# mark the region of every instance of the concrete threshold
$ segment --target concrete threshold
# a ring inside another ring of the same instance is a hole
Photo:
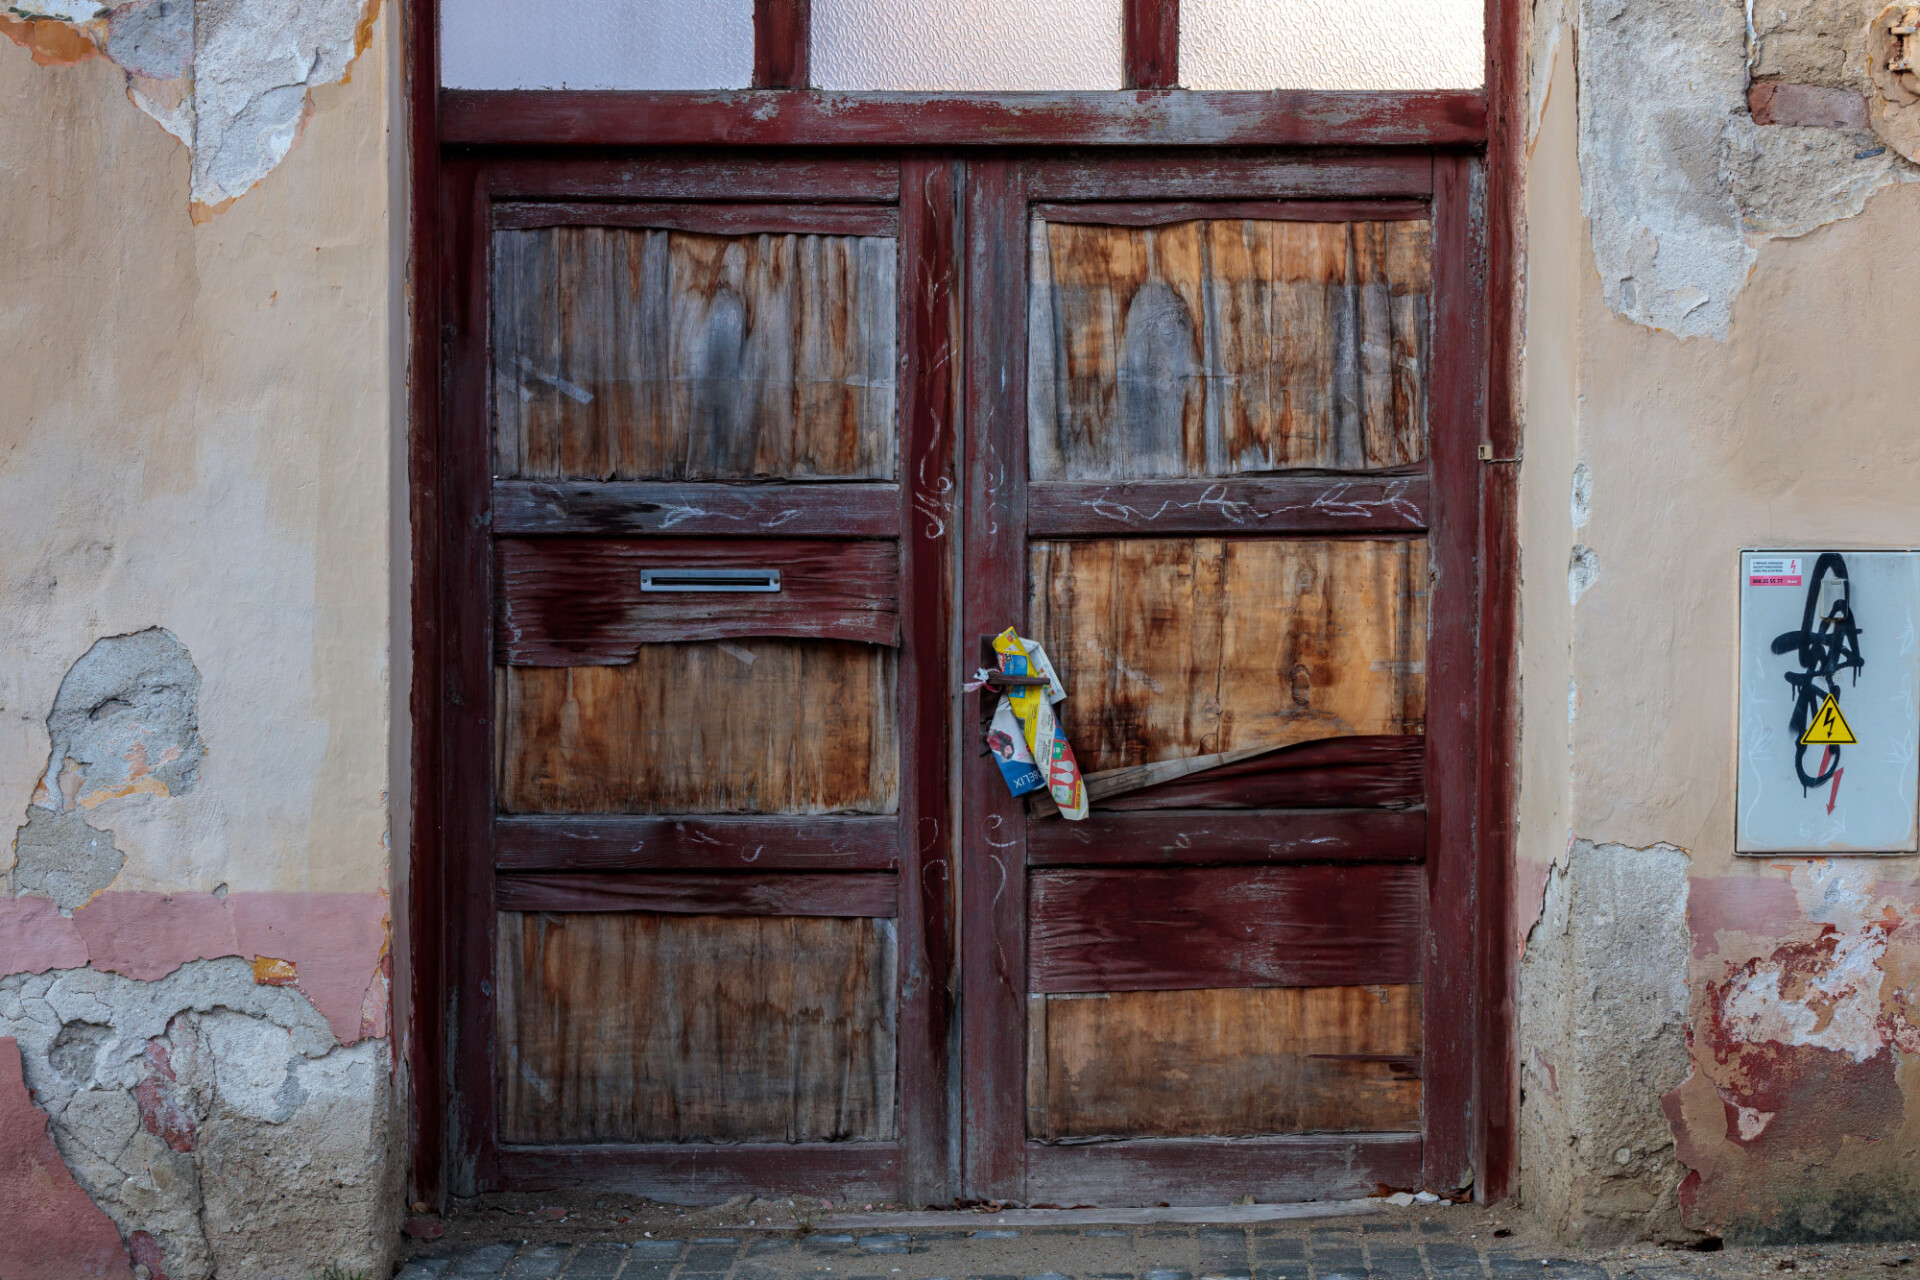
[[[948,1230],[1035,1227],[1158,1225],[1250,1225],[1382,1213],[1387,1207],[1384,1201],[1369,1199],[1276,1204],[1090,1209],[1011,1209],[993,1213],[966,1211],[879,1212],[832,1215],[815,1220],[814,1231],[891,1229]]]

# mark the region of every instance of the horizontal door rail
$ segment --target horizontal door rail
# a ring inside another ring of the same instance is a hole
[[[1225,199],[1148,202],[1046,202],[1033,206],[1034,217],[1050,223],[1155,227],[1196,220],[1243,219],[1306,222],[1370,222],[1426,219],[1431,216],[1430,206],[1423,200],[1237,200]]]
[[[503,911],[550,912],[647,912],[652,913],[891,918],[897,914],[897,877],[891,873],[731,874],[641,873],[502,874],[496,880],[496,907]]]
[[[1028,530],[1031,537],[1109,536],[1131,533],[1162,535],[1237,533],[1400,533],[1425,531],[1430,523],[1430,488],[1426,476],[1354,477],[1316,475],[1128,482],[1033,482],[1028,485]]]
[[[499,538],[496,542],[499,652],[509,664],[537,666],[621,665],[632,660],[643,643],[778,637],[843,640],[888,646],[900,643],[898,543],[783,540],[680,542],[662,539]],[[780,590],[767,592],[642,592],[643,569],[779,569]]]
[[[812,91],[739,91],[693,92],[447,89],[440,92],[439,140],[446,145],[710,146],[723,145],[897,146],[966,145],[1393,146],[1480,146],[1488,136],[1486,99],[1481,91],[1328,92],[1324,91],[1219,92],[859,93]]]
[[[1027,835],[1028,862],[1037,867],[1279,863],[1283,862],[1418,863],[1426,857],[1427,823],[1424,810],[1262,810],[1232,811],[1204,810],[1116,813],[1096,811],[1077,823],[1052,818],[1031,823]]]
[[[900,188],[898,159],[811,156],[803,160],[742,159],[712,155],[649,155],[642,164],[630,158],[583,155],[491,158],[483,172],[487,190],[494,199],[569,199],[711,201],[732,203],[746,200],[896,203]]]
[[[1304,865],[1058,870],[1035,870],[1029,877],[1029,991],[1043,994],[1212,988],[1338,986],[1421,982],[1423,974],[1425,873],[1419,865]]]
[[[1422,1186],[1422,1136],[1418,1133],[1318,1133],[1245,1139],[1137,1139],[1106,1143],[1059,1145],[1027,1142],[1027,1196],[1030,1202],[1109,1205],[1219,1205],[1246,1195],[1261,1203],[1367,1197],[1380,1188]]]
[[[1030,197],[1040,201],[1077,201],[1326,200],[1428,199],[1434,191],[1432,156],[1418,153],[1349,157],[1291,156],[1278,158],[1210,156],[1194,160],[1160,154],[1143,154],[1133,162],[1102,158],[1070,157],[1034,161],[1027,186]]]
[[[844,1142],[827,1144],[554,1144],[501,1146],[497,1156],[498,1170],[509,1186],[532,1191],[584,1186],[677,1204],[709,1205],[736,1194],[810,1194],[835,1199],[886,1200],[899,1195],[901,1154],[897,1143]],[[1393,1185],[1416,1185],[1406,1180]]]
[[[896,210],[886,206],[692,202],[655,203],[571,202],[521,202],[495,205],[493,216],[494,228],[540,228],[562,226],[603,226],[671,230],[720,235],[782,234],[787,233],[895,237],[899,228]]]
[[[495,867],[502,872],[565,871],[887,871],[898,866],[898,820],[892,816],[721,816],[709,817],[594,815],[590,816],[516,816],[499,818],[494,825]]]
[[[897,538],[901,501],[898,485],[887,483],[742,484],[655,482],[506,481],[493,485],[492,529],[499,535],[535,535],[711,537],[788,537]]]

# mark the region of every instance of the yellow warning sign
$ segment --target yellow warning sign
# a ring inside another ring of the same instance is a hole
[[[1845,745],[1856,744],[1856,739],[1841,711],[1833,694],[1829,692],[1799,741],[1801,745]]]

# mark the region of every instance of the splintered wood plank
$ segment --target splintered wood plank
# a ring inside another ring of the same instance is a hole
[[[1190,988],[1323,986],[1420,981],[1424,936],[1424,870],[1418,865],[1367,864],[1098,869],[1094,870],[1034,870],[1029,876],[1029,991],[1045,993],[1158,990]]]
[[[500,1137],[502,1142],[781,1142],[887,1140],[894,1135],[895,943],[894,922],[880,919],[655,915],[635,912],[567,914],[501,912],[496,963]]]
[[[497,880],[496,903],[501,910],[552,912],[640,911],[659,914],[714,915],[897,917],[897,876],[890,874],[784,874],[757,872],[746,874],[680,874],[651,872],[583,874],[507,874]]]
[[[1366,806],[1406,807],[1420,804],[1424,797],[1426,738],[1418,735],[1338,737],[1302,743],[1137,791],[1116,795],[1095,804],[1095,811],[1261,807],[1292,808]]]
[[[1103,481],[1219,476],[1307,467],[1352,470],[1405,466],[1425,456],[1431,279],[1431,222],[1424,220],[1329,222],[1234,218],[1197,220],[1150,227],[1033,222],[1028,379],[1030,474],[1034,480]]]
[[[1415,1130],[1420,1122],[1421,988],[1415,984],[1151,991],[1032,998],[1042,1009],[1029,1018],[1030,1062],[1041,1069],[1028,1077],[1030,1137],[1043,1141],[1105,1137],[1184,1137]]]
[[[551,226],[493,232],[492,343],[497,475],[526,478],[691,480],[765,478],[892,479],[895,471],[895,239],[890,236],[770,233],[729,236],[650,228]]]
[[[774,636],[850,640],[889,646],[898,644],[899,549],[893,541],[602,539],[601,538],[497,538],[497,647],[507,663],[549,666],[626,664],[642,643]],[[649,569],[779,570],[780,588],[771,592],[643,592],[642,572]]]
[[[895,651],[851,642],[744,641],[640,645],[633,661],[622,666],[504,668],[500,790],[502,809],[520,813],[893,813],[898,807],[899,777]]]
[[[1086,773],[1348,735],[1412,735],[1424,731],[1428,580],[1425,540],[1142,539],[1034,542],[1030,548],[1029,623],[1052,657],[1070,695],[1059,713],[1082,770]]]

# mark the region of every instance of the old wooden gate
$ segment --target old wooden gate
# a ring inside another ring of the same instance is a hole
[[[1431,152],[960,153],[460,153],[444,160],[441,728],[449,1028],[446,1108],[452,1189],[592,1184],[698,1201],[752,1189],[941,1204],[960,1196],[1055,1204],[1203,1203],[1372,1193],[1376,1186],[1459,1188],[1473,1179],[1474,783],[1482,375],[1477,159]],[[1059,710],[1096,800],[1083,823],[1009,795],[979,736],[986,695],[960,692],[990,636],[1010,625],[1048,646],[1070,694]]]

